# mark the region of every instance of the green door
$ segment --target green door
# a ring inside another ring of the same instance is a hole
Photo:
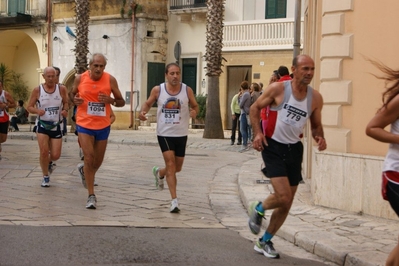
[[[147,98],[148,98],[150,94],[153,87],[165,82],[165,64],[163,63],[148,63],[147,85]],[[156,103],[153,105],[156,106]]]
[[[186,84],[193,89],[195,95],[197,91],[196,86],[197,88],[197,59],[195,58],[188,58],[186,59],[182,59],[182,65],[183,63],[182,70],[182,82]]]

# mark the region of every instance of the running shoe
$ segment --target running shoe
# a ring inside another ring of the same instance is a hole
[[[50,187],[49,180],[50,182],[50,177],[48,176],[44,176],[41,184],[41,187]]]
[[[241,149],[238,151],[241,153],[249,150],[249,146],[247,145],[243,145]]]
[[[78,172],[81,179],[82,183],[85,189],[86,187],[87,189],[87,186],[83,170],[84,166],[84,164],[83,163],[79,163],[77,166]]]
[[[250,204],[249,211],[249,219],[248,224],[250,229],[253,234],[259,234],[261,228],[262,222],[263,217],[264,219],[264,213],[261,213],[255,209],[258,204],[261,204],[261,202],[253,202]]]
[[[82,148],[79,148],[79,156],[82,161],[84,160],[84,156],[83,153]]]
[[[88,198],[86,206],[87,209],[96,209],[96,202],[97,204],[96,196],[94,195],[90,195]]]
[[[262,238],[260,238],[256,243],[253,249],[259,253],[260,253],[269,258],[273,258],[276,259],[280,258],[280,256],[278,252],[275,249],[273,245],[272,241],[262,241]]]
[[[56,164],[51,161],[50,160],[48,167],[48,172],[50,176],[54,170],[56,166]]]
[[[164,189],[164,182],[163,178],[160,178],[159,173],[159,168],[160,167],[154,166],[152,170],[155,180],[155,184],[157,189],[161,191]]]
[[[179,213],[180,211],[179,207],[178,209],[179,206],[177,198],[176,198],[172,200],[171,203],[170,212],[173,213]]]

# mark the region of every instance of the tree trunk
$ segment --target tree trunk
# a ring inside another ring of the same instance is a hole
[[[224,139],[224,134],[222,124],[220,109],[219,85],[219,76],[208,76],[208,92],[207,103],[205,123],[205,129],[203,134],[203,138],[216,139]]]
[[[207,69],[208,83],[208,93],[206,109],[205,126],[203,138],[216,139],[224,139],[224,134],[222,124],[220,109],[219,82],[219,77],[222,72],[221,68],[222,62],[223,31],[224,0],[207,0],[207,14],[206,37],[207,41],[205,58],[207,62],[206,71]]]
[[[89,0],[75,0],[76,6],[75,13],[76,11],[76,29],[75,52],[75,69],[78,74],[85,72],[88,68],[87,60],[87,56],[89,52],[88,43],[89,24],[90,14],[90,7]]]

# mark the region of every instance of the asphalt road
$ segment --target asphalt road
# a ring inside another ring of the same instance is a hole
[[[98,227],[41,227],[19,226],[0,226],[0,265],[76,265],[209,265],[228,265],[232,266],[251,265],[305,265],[309,266],[326,265],[319,262],[294,258],[281,253],[281,259],[269,259],[251,249],[251,242],[233,231],[226,229],[170,229],[148,228]]]

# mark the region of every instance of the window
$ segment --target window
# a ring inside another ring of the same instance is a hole
[[[11,16],[17,16],[17,12],[25,14],[26,0],[8,0],[8,15]]]
[[[287,0],[266,0],[266,19],[282,18],[286,18],[286,12]]]

